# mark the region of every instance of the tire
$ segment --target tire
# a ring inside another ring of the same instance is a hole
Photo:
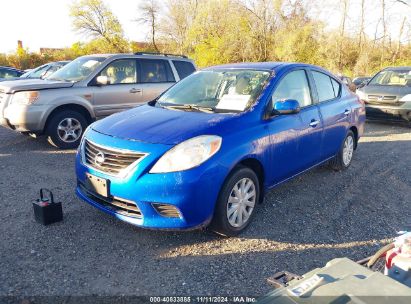
[[[88,125],[86,118],[80,113],[75,111],[69,110],[62,110],[62,111],[55,113],[51,118],[47,126],[46,133],[48,137],[48,141],[54,146],[61,149],[72,149],[76,148],[79,144],[83,133]]]
[[[354,133],[350,130],[349,130],[343,142],[339,151],[335,157],[331,160],[330,161],[330,167],[336,171],[339,171],[347,169],[351,164],[354,150],[355,148],[356,143]],[[345,155],[345,153],[349,153],[351,155]]]
[[[213,218],[209,228],[216,233],[225,236],[235,236],[242,232],[250,223],[255,213],[255,209],[259,200],[260,191],[258,178],[254,171],[247,167],[239,166],[228,176],[221,189],[217,200]],[[243,200],[237,211],[231,211],[230,220],[228,214],[229,210],[237,210],[233,202],[237,200],[244,192],[241,191],[241,183],[246,190],[248,188],[247,194],[251,195],[254,189],[254,195],[247,200]],[[241,217],[245,216],[246,220],[241,223],[239,218],[239,214],[238,210],[242,211]],[[234,190],[235,187],[238,191]]]

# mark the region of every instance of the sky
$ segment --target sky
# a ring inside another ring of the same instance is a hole
[[[23,41],[23,46],[31,51],[38,52],[40,47],[56,48],[67,47],[78,41],[87,41],[88,37],[75,33],[72,28],[72,20],[69,15],[69,6],[73,0],[1,0],[0,37],[0,53],[7,53],[15,51],[18,39]],[[138,8],[143,0],[104,0],[122,24],[126,38],[136,41],[144,41],[147,37],[147,27],[140,24],[135,21],[139,16]],[[389,9],[390,31],[395,38],[399,30],[399,24],[404,16],[408,16],[408,20],[411,24],[411,6],[408,7],[402,4],[393,4],[395,0],[387,0]],[[339,0],[324,0],[316,2],[321,5],[322,12],[319,16],[330,28],[339,26],[339,13],[338,6]],[[373,36],[378,20],[379,12],[379,0],[366,0],[368,5],[367,16],[367,34]],[[351,0],[348,24],[355,24],[358,20],[359,13],[358,0]],[[407,2],[411,4],[411,0],[402,0]]]
[[[63,47],[70,46],[75,42],[88,40],[87,37],[75,33],[72,28],[72,20],[69,15],[69,6],[73,0],[1,0],[0,37],[0,53],[6,53],[15,51],[17,44],[17,40],[22,40],[24,48],[28,47],[30,51],[37,52],[40,47],[58,48]],[[107,4],[119,19],[122,25],[127,38],[137,41],[141,41],[145,39],[147,35],[146,28],[132,20],[138,19],[138,7],[142,0],[105,0]]]

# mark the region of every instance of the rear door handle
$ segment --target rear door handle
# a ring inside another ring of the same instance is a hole
[[[309,125],[310,126],[314,128],[319,124],[319,121],[314,119],[312,119]]]
[[[344,115],[348,116],[349,115],[351,111],[348,109],[347,108],[344,112]]]
[[[132,88],[132,90],[131,88],[129,92],[132,93],[141,93],[142,91],[142,89],[140,89]]]

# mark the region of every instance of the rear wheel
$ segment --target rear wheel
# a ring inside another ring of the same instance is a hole
[[[47,127],[48,141],[53,145],[61,149],[71,149],[75,148],[79,145],[82,135],[88,124],[86,118],[81,114],[75,111],[68,110],[64,110],[53,115]]]
[[[354,133],[350,130],[347,134],[345,139],[337,155],[330,161],[330,165],[334,170],[338,171],[343,170],[347,168],[351,165],[353,155],[355,146],[355,138]]]
[[[238,234],[248,226],[252,219],[259,196],[260,192],[258,179],[254,171],[246,167],[238,167],[233,171],[225,182],[220,192],[212,222],[210,226],[211,230],[219,234],[226,236],[234,236]]]

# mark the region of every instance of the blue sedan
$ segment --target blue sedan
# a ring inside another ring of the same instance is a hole
[[[18,78],[25,73],[24,72],[24,71],[9,67],[0,66],[0,81],[4,81],[16,78]]]
[[[364,130],[365,116],[364,104],[336,77],[320,67],[296,63],[246,63],[211,67],[195,73],[176,84],[156,99],[147,104],[106,118],[92,124],[85,133],[78,151],[76,163],[77,185],[76,194],[87,203],[126,222],[142,227],[160,229],[193,229],[207,226],[219,234],[230,236],[238,234],[248,226],[267,190],[309,169],[327,161],[334,170],[344,170],[350,166],[358,141]]]

